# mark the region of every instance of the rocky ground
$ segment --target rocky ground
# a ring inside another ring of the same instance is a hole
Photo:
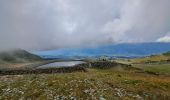
[[[0,99],[13,100],[22,100],[26,99],[35,100],[71,100],[114,100],[119,99],[124,100],[166,100],[170,99],[170,77],[159,75],[159,76],[143,73],[136,73],[135,71],[115,70],[114,68],[104,69],[88,68],[86,72],[62,73],[64,74],[43,74],[35,75],[37,74],[23,75],[10,75],[0,76]]]

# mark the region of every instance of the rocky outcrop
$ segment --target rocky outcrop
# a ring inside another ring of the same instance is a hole
[[[95,61],[93,62],[89,62],[89,66],[93,68],[97,68],[102,69],[111,68],[119,66],[122,67],[129,67],[132,65],[123,64],[112,61]]]

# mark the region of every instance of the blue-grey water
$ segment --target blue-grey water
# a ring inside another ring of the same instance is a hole
[[[86,62],[80,61],[63,61],[61,62],[56,62],[47,64],[37,67],[37,69],[41,69],[52,68],[67,67],[73,67],[75,65],[81,64]]]

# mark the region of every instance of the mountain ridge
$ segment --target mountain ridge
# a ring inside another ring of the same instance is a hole
[[[170,43],[164,43],[154,42],[152,43],[134,43],[130,44],[126,43],[122,44],[116,44],[104,45],[92,47],[76,48],[68,48],[55,50],[41,51],[32,52],[32,53],[40,56],[44,58],[52,58],[69,57],[77,57],[75,56],[84,57],[89,57],[106,56],[114,56],[131,57],[141,57],[151,55],[158,54],[170,51]]]

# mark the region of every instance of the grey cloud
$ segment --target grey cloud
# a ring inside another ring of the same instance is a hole
[[[89,46],[101,44],[125,42],[147,42],[154,41],[158,38],[164,36],[169,31],[170,21],[170,12],[169,14],[170,1],[168,0],[125,0],[62,0],[1,0],[0,3],[0,48],[21,48],[29,50],[35,50],[50,49],[67,47],[80,46]]]

